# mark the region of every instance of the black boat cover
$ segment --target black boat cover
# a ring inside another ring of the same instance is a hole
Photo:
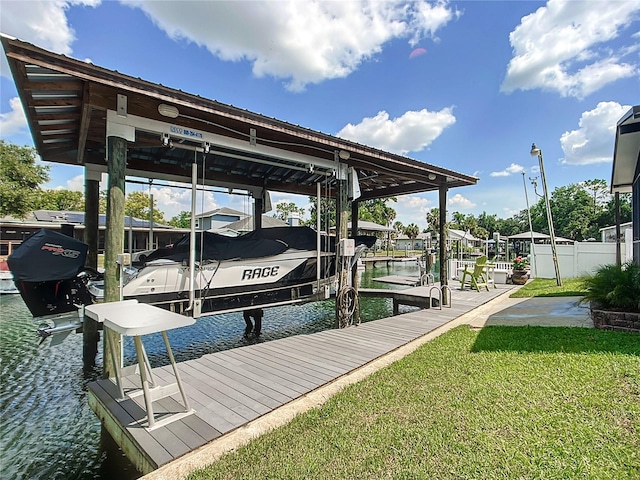
[[[316,250],[317,240],[315,230],[309,227],[303,226],[292,227],[286,226],[259,229],[238,237],[230,237],[209,232],[197,232],[196,237],[196,260],[204,259],[209,260],[251,259],[277,255],[291,248],[301,250]],[[151,253],[145,260],[167,259],[179,262],[189,261],[189,254],[190,236],[186,235],[170,248],[161,248]],[[335,252],[335,242],[334,237],[321,236],[321,250]],[[375,237],[357,237],[357,243],[364,243],[370,248],[375,241]]]
[[[88,245],[73,238],[52,230],[42,229],[28,238],[14,250],[7,260],[15,281],[34,282],[40,282],[58,280],[64,280],[73,278],[84,269],[88,249]]]
[[[209,232],[197,232],[196,237],[196,260],[212,260],[249,259],[266,257],[281,254],[289,248],[305,250],[315,250],[316,246],[315,232],[307,227],[275,227],[257,230],[238,237],[230,237]],[[187,261],[189,257],[190,243],[190,235],[186,234],[171,247],[158,249],[151,253],[145,260],[167,259],[179,262]]]

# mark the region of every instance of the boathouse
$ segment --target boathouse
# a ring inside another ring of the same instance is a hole
[[[118,310],[118,258],[124,251],[125,226],[124,207],[126,177],[133,177],[195,185],[245,190],[253,199],[254,229],[260,228],[269,190],[336,200],[336,231],[338,240],[346,237],[349,209],[353,231],[358,231],[358,203],[365,200],[433,191],[438,192],[441,232],[446,220],[448,190],[477,184],[477,177],[364,145],[148,81],[52,52],[4,35],[1,41],[26,115],[37,152],[44,161],[85,167],[84,241],[89,245],[89,267],[97,266],[99,177],[108,173],[108,201],[105,252],[104,303],[87,307],[87,317],[104,320],[104,339],[106,376],[119,378],[116,332],[136,338],[150,332],[148,326],[125,325],[123,310],[110,319],[100,308]],[[152,430],[152,412],[147,407],[148,431],[126,423],[143,410],[134,400],[119,403],[124,385],[107,380],[92,388],[91,399],[103,407],[94,406],[114,438],[120,436],[122,449],[140,448],[137,466],[146,472],[202,446],[226,431],[237,428],[238,415],[219,416],[226,409],[217,410],[190,398],[199,413],[192,415],[181,385],[177,385],[184,400],[184,421]],[[367,329],[361,328],[350,345],[346,335],[334,330],[329,338],[318,339],[312,355],[325,357],[319,371],[313,359],[304,374],[306,387],[295,386],[288,378],[272,408],[358,367],[424,334],[463,312],[451,309],[432,323],[416,325],[416,319],[407,318],[404,326],[394,319],[387,334],[375,330],[366,338]],[[244,402],[251,402],[260,373],[251,387],[235,382]],[[350,362],[333,362],[330,347],[350,351]],[[209,423],[194,423],[207,411],[223,421],[215,428]],[[206,388],[196,395],[205,403],[212,393],[195,371],[192,379]],[[262,375],[269,379],[279,367],[276,360]],[[446,262],[440,262],[440,280],[447,285]],[[273,352],[273,345],[266,345],[265,358],[274,359],[281,354]],[[130,307],[146,318],[150,305]],[[362,341],[377,348],[355,353]],[[154,370],[162,384],[166,372]],[[444,242],[440,246],[440,258],[446,257]],[[151,373],[141,363],[140,375]],[[329,226],[318,223],[317,230],[328,230]],[[262,403],[269,396],[257,391]],[[255,408],[267,406],[254,402]],[[151,397],[144,391],[145,401]]]

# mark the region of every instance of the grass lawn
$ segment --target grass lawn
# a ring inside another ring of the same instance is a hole
[[[403,359],[340,392],[318,408],[301,415],[287,425],[262,436],[201,471],[192,473],[190,479],[546,479],[640,479],[640,335],[580,328],[542,327],[486,327],[477,332],[461,325],[426,344]]]
[[[585,294],[584,283],[584,278],[579,277],[577,278],[570,278],[562,279],[562,286],[557,286],[556,278],[550,279],[545,279],[537,278],[532,280],[509,296],[513,298],[544,297],[577,296],[581,296]]]

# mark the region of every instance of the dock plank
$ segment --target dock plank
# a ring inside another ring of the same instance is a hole
[[[309,364],[304,364],[301,362],[294,362],[288,361],[280,356],[270,352],[269,354],[256,350],[251,350],[247,349],[243,350],[237,349],[237,354],[250,358],[258,358],[272,366],[286,372],[290,372],[296,378],[301,378],[314,384],[320,384],[333,377],[313,369]]]
[[[278,404],[276,402],[266,401],[261,395],[247,395],[247,392],[225,382],[226,378],[220,375],[214,370],[199,362],[197,367],[193,364],[188,366],[187,374],[191,384],[197,387],[200,392],[206,395],[211,401],[206,405],[219,411],[221,416],[232,425],[237,425],[241,418],[250,419],[269,411]]]

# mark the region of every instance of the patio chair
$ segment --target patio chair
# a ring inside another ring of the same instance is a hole
[[[475,288],[479,293],[480,287],[484,286],[489,291],[488,283],[484,272],[487,266],[487,256],[481,256],[476,259],[475,264],[473,268],[465,267],[461,282],[461,290],[465,289],[465,283],[469,283],[469,286]]]

